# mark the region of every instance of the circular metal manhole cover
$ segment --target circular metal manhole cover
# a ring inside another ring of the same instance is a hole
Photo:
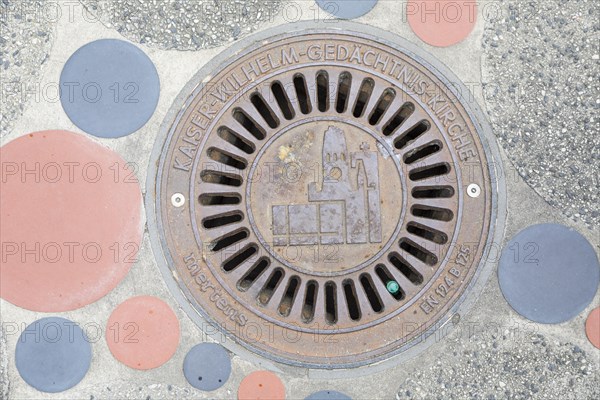
[[[247,47],[198,76],[182,94],[183,100],[166,120],[164,142],[160,141],[156,175],[151,176],[150,210],[170,274],[193,309],[225,330],[235,341],[260,354],[280,362],[320,368],[334,368],[364,365],[397,353],[417,342],[420,336],[443,323],[471,284],[491,241],[496,191],[490,166],[491,159],[480,137],[482,129],[472,108],[459,97],[451,85],[421,58],[388,42],[357,32],[312,29],[270,37]]]

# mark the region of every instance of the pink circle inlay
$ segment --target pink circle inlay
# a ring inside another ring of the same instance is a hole
[[[466,38],[472,31],[476,23],[477,17],[477,0],[471,0],[460,1],[452,0],[408,0],[406,7],[407,18],[410,26],[414,33],[422,40],[430,45],[438,47],[447,47],[458,43]]]
[[[589,340],[596,348],[600,349],[600,307],[591,311],[586,321],[586,334]]]
[[[62,312],[76,309],[96,301],[106,295],[125,277],[136,258],[142,234],[141,217],[141,191],[132,169],[118,154],[82,135],[64,131],[42,131],[19,137],[0,148],[1,181],[0,212],[0,233],[2,245],[2,257],[0,264],[0,297],[27,310],[46,312]]]
[[[134,369],[146,370],[158,367],[167,362],[176,351],[179,343],[180,331],[178,318],[169,306],[160,299],[150,296],[139,296],[127,300],[119,305],[113,312],[108,321],[106,329],[106,338],[110,351],[117,360]]]
[[[277,375],[268,371],[257,371],[250,374],[243,379],[238,390],[238,400],[285,400],[285,387]]]

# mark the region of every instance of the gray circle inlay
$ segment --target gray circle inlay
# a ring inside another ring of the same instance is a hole
[[[566,321],[574,317],[587,307],[596,293],[600,277],[600,266],[594,249],[584,237],[574,230],[558,224],[541,224],[528,227],[513,237],[503,250],[498,270],[499,283],[504,296],[513,309],[523,316],[535,322],[552,324]]]
[[[228,353],[221,345],[210,343],[202,343],[193,347],[187,354],[184,360],[183,370],[186,378],[191,385],[198,389],[205,391],[212,391],[217,389],[224,385],[230,376],[231,370],[231,361]]]
[[[85,334],[77,324],[64,318],[48,317],[36,321],[29,325],[21,334],[16,347],[15,358],[16,366],[22,378],[30,385],[40,391],[53,393],[65,391],[79,383],[87,373],[91,362],[91,347]]]
[[[67,61],[62,71],[60,79],[60,96],[63,109],[74,124],[84,131],[95,136],[105,138],[115,138],[128,135],[140,129],[151,117],[158,103],[160,88],[158,73],[154,65],[144,52],[137,47],[125,41],[112,39],[102,39],[87,44],[77,50]]]
[[[312,394],[305,398],[305,400],[353,400],[348,396],[339,392],[331,390],[323,390],[325,391],[320,391]]]
[[[340,19],[352,19],[360,17],[366,14],[372,10],[376,4],[378,0],[316,0],[317,5],[326,12]]]

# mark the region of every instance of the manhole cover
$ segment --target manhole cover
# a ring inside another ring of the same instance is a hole
[[[152,195],[148,202],[161,251],[167,260],[166,275],[194,311],[220,326],[233,340],[258,353],[284,363],[321,368],[333,368],[363,365],[402,351],[444,322],[472,282],[491,240],[496,192],[490,172],[491,160],[478,134],[482,130],[471,109],[430,65],[412,53],[366,34],[340,30],[310,30],[267,37],[202,70],[182,94],[180,104],[165,121],[165,141],[157,144],[158,170],[149,179]]]

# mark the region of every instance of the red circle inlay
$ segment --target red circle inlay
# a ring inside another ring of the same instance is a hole
[[[422,40],[428,44],[439,47],[447,47],[458,43],[466,38],[472,31],[476,23],[477,17],[477,0],[471,0],[460,1],[452,0],[408,0],[406,8],[407,18],[410,26],[414,33]]]
[[[135,369],[146,370],[159,367],[168,361],[176,351],[179,343],[180,331],[178,318],[169,306],[160,299],[150,296],[139,296],[127,300],[119,305],[113,312],[108,321],[106,329],[106,338],[109,349],[115,358],[124,364]]]
[[[243,379],[238,390],[238,400],[285,400],[285,388],[278,376],[273,373],[266,371],[258,371],[250,374]]]
[[[586,321],[586,333],[589,340],[595,347],[600,349],[600,307],[593,310],[589,315]]]
[[[141,217],[141,191],[132,169],[118,154],[82,135],[64,131],[42,131],[19,137],[0,148],[1,181],[0,212],[0,232],[2,247],[0,297],[22,308],[44,312],[62,312],[76,309],[96,301],[111,291],[127,274],[137,255],[142,234]]]

